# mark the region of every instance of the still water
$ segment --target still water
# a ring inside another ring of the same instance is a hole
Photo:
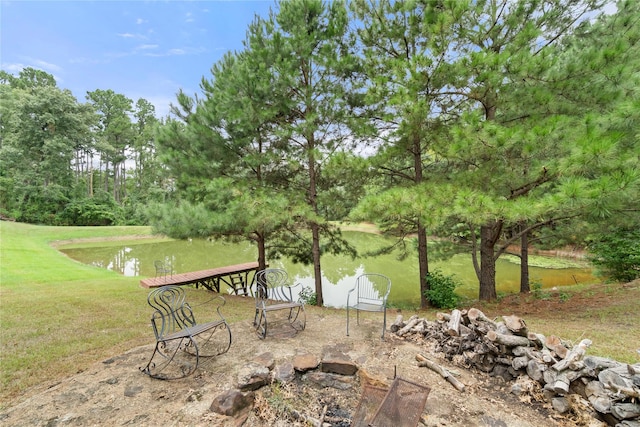
[[[227,243],[196,239],[187,241],[165,239],[161,240],[140,240],[94,243],[62,247],[61,251],[70,257],[84,263],[112,270],[128,276],[154,277],[154,260],[165,260],[173,266],[174,273],[181,273],[255,261],[257,257],[257,249],[249,243]],[[353,286],[356,277],[363,273],[383,273],[392,279],[390,303],[397,306],[410,307],[419,306],[418,266],[415,255],[404,260],[398,260],[397,255],[390,254],[356,259],[327,255],[322,257],[323,285],[323,294],[326,306],[341,307],[345,305],[348,290]],[[469,254],[458,254],[445,261],[430,261],[430,270],[440,269],[445,275],[454,275],[462,285],[455,292],[470,298],[478,298],[478,283]],[[569,268],[548,268],[530,267],[530,281],[541,283],[543,288],[596,282],[588,265]],[[519,265],[500,258],[497,264],[497,291],[507,293],[519,292]],[[293,281],[314,290],[313,267],[293,263],[287,259],[269,261],[270,267],[285,268]],[[349,231],[342,234],[361,252],[383,246],[388,240],[381,236],[369,233]]]

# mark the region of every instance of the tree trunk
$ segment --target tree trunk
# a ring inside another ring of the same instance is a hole
[[[528,233],[524,232],[521,237],[521,250],[520,281],[520,293],[527,293],[530,291],[529,280],[528,257]],[[522,223],[521,226],[523,228],[526,226]]]
[[[425,309],[425,308],[429,307],[429,301],[425,293],[429,288],[427,280],[427,276],[429,273],[428,262],[427,236],[425,227],[419,222],[418,229],[418,251],[419,263],[420,285],[420,294],[421,308]]]
[[[267,268],[266,259],[265,236],[261,233],[256,233],[257,238],[258,256],[258,271],[263,270]]]
[[[321,307],[324,305],[322,287],[321,262],[320,237],[320,228],[318,224],[314,222],[311,224],[312,240],[312,255],[314,270],[315,289],[317,305]],[[317,176],[315,159],[314,155],[315,143],[313,133],[307,137],[308,145],[308,162],[309,176],[308,203],[312,208],[314,213],[318,215],[317,192]]]
[[[427,231],[419,218],[417,226],[418,246],[420,295],[421,308],[428,308],[429,302],[425,294],[429,287],[427,280],[427,275],[429,274],[428,263]],[[420,132],[415,131],[412,136],[413,146],[412,151],[414,166],[414,181],[416,185],[422,184],[423,179],[422,138]]]
[[[495,300],[497,297],[495,276],[496,272],[495,267],[494,246],[501,229],[500,223],[494,222],[493,224],[481,226],[480,258],[481,266],[479,292],[479,300]]]
[[[321,272],[321,260],[320,243],[319,228],[318,224],[311,224],[312,236],[312,252],[314,268],[315,287],[317,306],[323,307],[322,277]]]

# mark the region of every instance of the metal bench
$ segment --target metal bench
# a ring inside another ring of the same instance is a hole
[[[230,329],[220,310],[225,303],[224,298],[218,295],[199,306],[208,306],[215,309],[217,316],[215,320],[204,323],[197,323],[191,306],[185,300],[185,292],[182,287],[170,285],[157,288],[150,292],[147,298],[148,303],[154,310],[151,320],[156,342],[152,356],[146,366],[140,369],[144,373],[154,378],[163,379],[174,379],[181,378],[191,375],[198,367],[201,357],[212,357],[226,352],[230,347],[232,338]]]
[[[381,274],[373,273],[368,273],[357,277],[355,286],[347,293],[347,337],[349,334],[349,309],[356,309],[357,323],[359,324],[359,311],[378,312],[383,312],[384,316],[382,334],[383,339],[386,328],[386,313],[387,301],[391,287],[391,280],[387,277]]]
[[[274,311],[281,310],[288,310],[287,321],[296,331],[304,330],[306,326],[306,315],[304,309],[304,303],[298,299],[294,300],[294,296],[293,289],[298,286],[302,289],[302,284],[290,285],[287,273],[281,269],[265,269],[256,273],[254,282],[255,290],[253,291],[255,300],[255,315],[253,324],[259,337],[262,339],[266,338],[268,325],[267,314]]]

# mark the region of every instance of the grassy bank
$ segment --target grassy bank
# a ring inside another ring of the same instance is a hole
[[[92,363],[121,353],[134,347],[152,342],[152,334],[149,324],[150,310],[146,303],[147,291],[139,286],[139,278],[123,276],[108,270],[79,263],[65,256],[52,246],[55,241],[95,238],[111,239],[132,236],[152,236],[149,227],[46,227],[0,221],[0,405],[35,386],[45,387],[54,381],[82,370]],[[244,303],[229,301],[225,312],[231,322],[245,316],[251,301]],[[193,291],[196,301],[206,293]]]
[[[146,303],[147,291],[139,286],[139,278],[125,277],[111,271],[78,263],[57,251],[53,246],[56,241],[94,238],[115,239],[133,236],[152,237],[148,227],[45,227],[0,221],[0,407],[23,393],[29,394],[51,385],[57,380],[83,370],[92,363],[120,354],[132,348],[153,342],[149,322],[150,310]],[[516,314],[524,318],[532,331],[577,341],[581,338],[590,338],[595,342],[589,353],[628,362],[640,360],[636,350],[640,345],[640,282],[624,285],[603,285],[569,288],[560,294],[513,296],[496,303],[478,305],[491,316]],[[229,298],[224,312],[230,323],[252,317],[253,302],[245,298]],[[188,288],[188,298],[196,303],[209,297],[205,291]],[[432,319],[435,312],[426,312],[419,315]],[[309,307],[308,316],[322,309]],[[403,315],[407,317],[414,313],[404,310]],[[342,311],[329,311],[342,317]]]

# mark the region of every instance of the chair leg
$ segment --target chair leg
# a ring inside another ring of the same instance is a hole
[[[346,335],[349,336],[349,307],[347,304],[347,328]]]
[[[292,307],[289,311],[288,320],[291,326],[298,331],[304,330],[306,326],[306,314],[303,305],[296,307]]]
[[[175,340],[157,342],[152,355],[149,361],[145,367],[139,370],[153,378],[164,380],[170,380],[184,378],[190,375],[197,369],[199,362],[199,355],[197,343],[190,337],[186,337]]]
[[[254,321],[254,325],[257,334],[260,339],[265,339],[267,334],[267,321],[266,312],[263,310],[258,310],[256,314],[256,318]]]
[[[384,339],[384,336],[386,328],[386,305],[384,309],[383,322],[383,327],[382,334],[381,338]]]

